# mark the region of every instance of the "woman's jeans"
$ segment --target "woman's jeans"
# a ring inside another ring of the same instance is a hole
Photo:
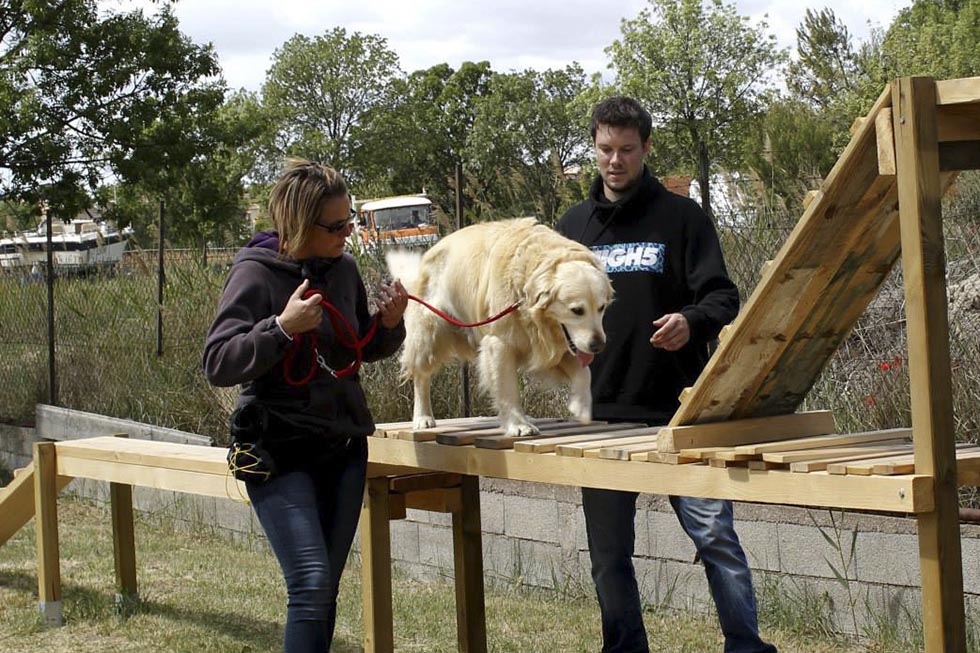
[[[333,636],[339,583],[357,526],[366,476],[367,444],[365,438],[353,438],[344,452],[328,463],[309,471],[294,471],[273,478],[265,484],[247,483],[249,498],[282,569],[288,594],[284,647],[285,653],[327,653]]]
[[[582,488],[583,505],[594,580],[601,612],[603,653],[645,653],[649,650],[633,563],[637,493],[586,488]],[[669,500],[684,530],[694,543],[704,565],[710,590],[725,638],[724,653],[775,653],[775,647],[761,640],[758,633],[756,606],[749,567],[734,529],[731,501],[670,496]]]

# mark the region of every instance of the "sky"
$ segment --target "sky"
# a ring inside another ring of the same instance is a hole
[[[603,49],[620,37],[620,20],[635,17],[650,4],[645,0],[622,0],[616,4],[592,0],[292,0],[182,0],[173,4],[183,32],[197,43],[213,43],[228,86],[259,92],[275,49],[298,32],[313,37],[340,25],[350,31],[382,36],[398,56],[401,69],[406,73],[446,62],[455,69],[464,61],[489,61],[493,70],[503,72],[532,68],[538,70],[563,68],[575,60],[589,73],[600,72],[608,76],[608,60]],[[766,20],[780,47],[792,48],[795,44],[795,31],[807,9],[831,8],[858,42],[867,38],[870,26],[887,27],[899,10],[911,4],[911,0],[839,0],[795,1],[735,0],[736,9],[754,24]],[[164,0],[99,0],[100,7],[109,10],[143,8],[151,12]]]

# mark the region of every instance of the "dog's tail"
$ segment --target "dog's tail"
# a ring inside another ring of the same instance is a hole
[[[408,292],[413,294],[418,292],[418,279],[421,267],[422,254],[416,251],[392,249],[386,252],[385,258],[388,269],[392,279],[399,279]]]

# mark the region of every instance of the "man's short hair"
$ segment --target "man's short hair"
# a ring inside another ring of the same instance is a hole
[[[593,109],[591,118],[590,131],[593,142],[595,142],[598,126],[604,125],[622,128],[636,128],[643,143],[648,141],[652,128],[652,117],[635,98],[623,96],[615,96],[597,103]]]

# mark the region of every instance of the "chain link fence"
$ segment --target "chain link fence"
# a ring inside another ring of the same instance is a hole
[[[58,405],[209,435],[224,442],[228,415],[238,390],[211,387],[199,371],[203,343],[235,249],[215,249],[207,251],[167,250],[164,257],[163,303],[158,303],[158,251],[130,251],[114,269],[91,275],[56,275],[54,282],[55,387],[49,387],[47,290],[45,278],[4,268],[0,281],[0,422],[32,424],[35,403],[49,403],[54,389]],[[833,409],[840,430],[853,431],[909,425],[910,419],[904,303],[900,266],[898,266],[815,384],[802,409]],[[967,201],[950,204],[945,214],[951,349],[957,439],[975,441],[980,418],[980,193],[974,191]],[[730,274],[746,298],[759,280],[764,262],[773,258],[793,227],[785,221],[726,215],[719,230]],[[411,414],[411,389],[399,382],[397,362],[391,359],[364,368],[363,377],[377,421],[404,420]],[[437,414],[459,413],[459,372],[451,368],[436,379],[433,398]],[[528,385],[526,401],[532,414],[559,413],[564,397]],[[377,257],[363,256],[360,262],[369,288],[385,276]],[[484,397],[477,397],[474,413],[492,410]]]

